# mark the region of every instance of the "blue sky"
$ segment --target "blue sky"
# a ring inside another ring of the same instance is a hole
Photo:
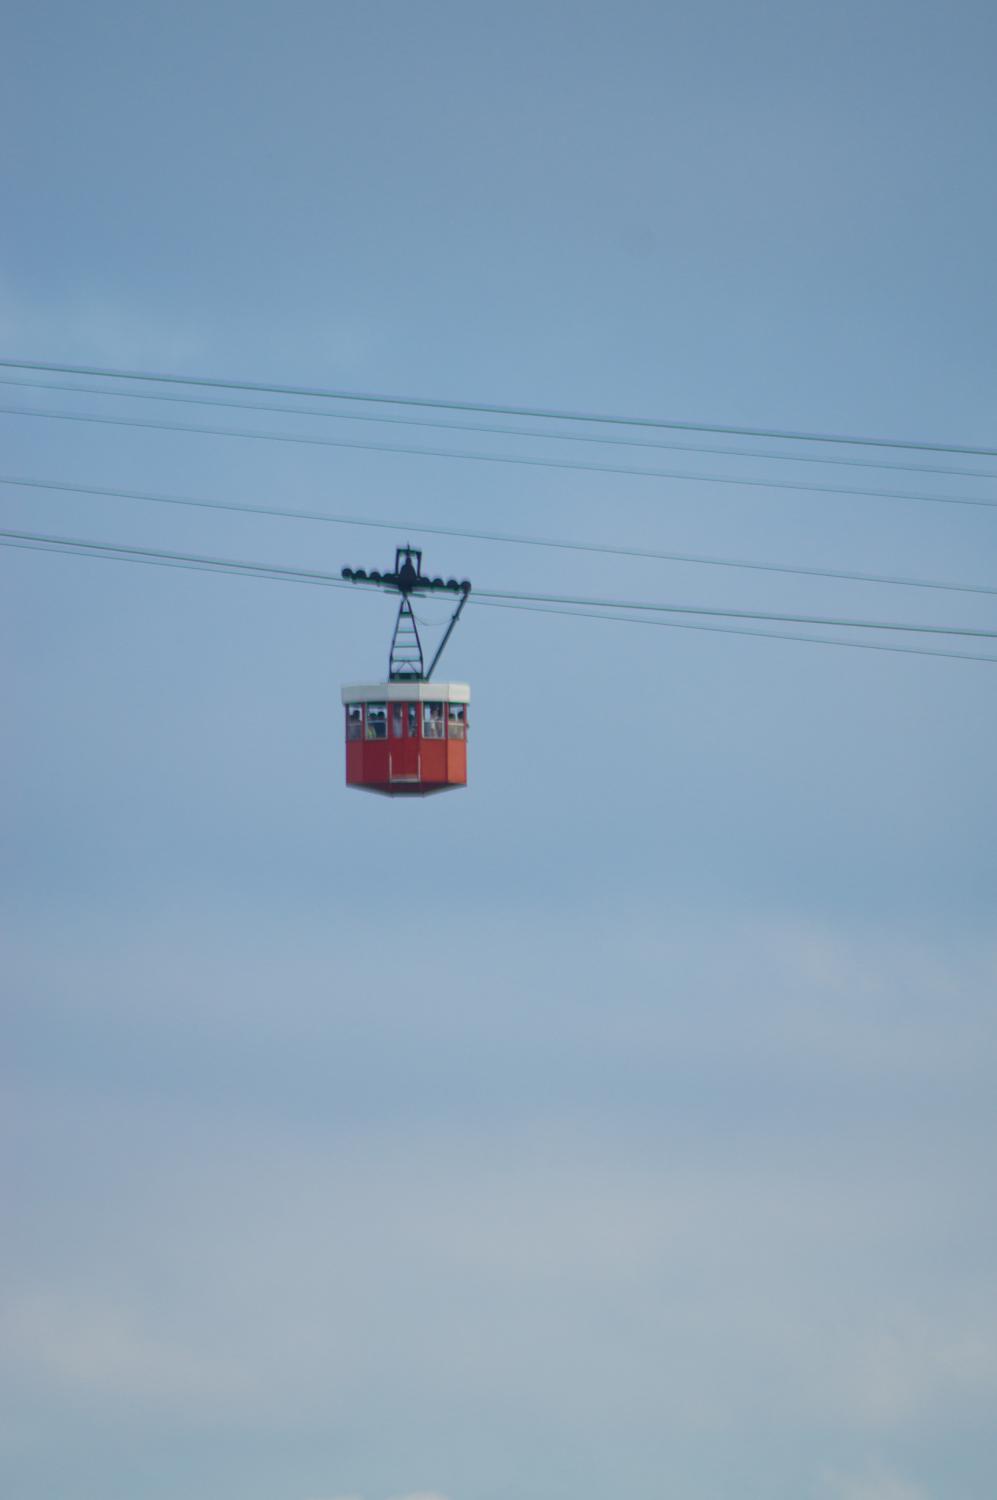
[[[993,1142],[995,1049],[994,668],[980,664],[469,608],[445,660],[472,688],[469,790],[409,806],[346,792],[338,685],[382,672],[392,623],[389,603],[366,595],[5,550],[3,572],[4,1173],[14,1210],[0,1250],[0,1489],[20,1500],[726,1500],[990,1500],[997,1483]],[[526,5],[110,4],[13,8],[2,45],[5,226],[0,241],[0,344],[5,357],[227,375],[236,378],[995,447],[994,8],[983,4]],[[4,475],[991,585],[997,554],[991,510],[539,468],[61,421],[1,412]],[[989,599],[162,507],[1,485],[4,527],[320,568],[386,565],[395,541],[422,541],[431,570],[491,587],[995,628]],[[994,497],[993,481],[643,452],[646,466]],[[229,411],[215,426],[563,458],[565,445]],[[197,423],[198,409],[0,385],[0,406]]]

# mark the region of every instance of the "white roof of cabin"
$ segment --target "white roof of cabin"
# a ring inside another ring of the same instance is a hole
[[[470,687],[466,684],[460,683],[395,681],[385,683],[345,685],[340,691],[343,704],[402,701],[407,702],[424,701],[468,703],[470,699]]]

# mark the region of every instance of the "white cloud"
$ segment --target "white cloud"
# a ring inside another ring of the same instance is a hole
[[[967,1303],[945,1317],[906,1314],[890,1326],[875,1330],[857,1342],[846,1378],[858,1418],[880,1425],[889,1425],[912,1420],[933,1404],[948,1401],[992,1400],[997,1388],[997,1356],[994,1343],[997,1332],[990,1299],[978,1293],[979,1301]]]
[[[431,1492],[419,1491],[391,1497],[390,1500],[447,1500],[444,1496],[437,1492]],[[329,1500],[363,1500],[363,1497],[352,1495],[343,1495],[339,1496],[329,1497]]]
[[[847,1475],[831,1473],[825,1476],[825,1489],[828,1500],[930,1500],[927,1491],[892,1472],[876,1470],[859,1475]]]
[[[180,309],[168,315],[95,294],[57,302],[32,300],[0,282],[0,335],[10,347],[34,351],[34,357],[83,360],[133,366],[153,362],[168,369],[190,364],[203,354],[204,343],[203,329]]]
[[[311,1017],[330,1004],[330,967],[303,945],[274,943],[257,980],[200,956],[197,1002],[236,1060],[220,1100],[204,1104],[192,1066],[189,1092],[151,1089],[94,1099],[65,1085],[11,1094],[6,1136],[54,1163],[72,1146],[72,1177],[42,1181],[37,1236],[47,1255],[12,1238],[3,1248],[6,1287],[31,1290],[13,1319],[0,1374],[42,1397],[90,1397],[107,1409],[188,1405],[269,1427],[361,1421],[372,1390],[392,1422],[418,1424],[468,1402],[524,1402],[569,1429],[587,1430],[606,1409],[625,1410],[628,1434],[659,1423],[662,1404],[683,1432],[756,1430],[779,1414],[803,1430],[830,1420],[861,1437],[956,1419],[984,1423],[997,1389],[992,1284],[981,1244],[992,1219],[980,1185],[989,1105],[968,1116],[963,1088],[904,1102],[888,1069],[889,1109],[854,1123],[857,1084],[906,998],[922,1029],[905,1062],[922,1079],[947,1013],[932,1021],[925,991],[946,995],[962,973],[966,1032],[949,1061],[958,1076],[987,1061],[974,1030],[984,997],[980,956],[917,989],[909,959],[854,942],[850,959],[783,934],[736,945],[700,970],[675,937],[670,969],[687,973],[694,1003],[627,1008],[611,1052],[599,1007],[583,1007],[569,1043],[578,1058],[597,1046],[629,1084],[659,1059],[664,1094],[690,1065],[699,1092],[629,1131],[622,1107],[587,1120],[571,1095],[552,1119],[416,1120],[352,1121],[349,1079],[338,1077],[344,1101],[328,1114],[275,1092],[262,1112],[255,1095],[264,1043],[280,1038],[279,1058],[308,1065]],[[747,1053],[735,1076],[752,1087],[727,1102],[714,1054],[735,961],[776,990],[765,1026],[729,1018]],[[94,964],[80,990],[126,1011],[128,968],[166,975],[149,993],[166,1019],[147,1035],[158,1039],[191,1002],[160,944],[154,963]],[[346,1000],[335,992],[337,1036],[395,1027],[389,998],[368,997],[347,964]],[[923,1500],[901,1477],[863,1474],[835,1480],[834,1500]],[[813,1114],[796,1078],[798,1058],[814,1071],[833,1039],[837,1045]],[[75,997],[80,959],[68,948],[43,971],[53,987]],[[431,1492],[367,1493],[337,1500],[443,1500]],[[506,1043],[521,1021],[508,1015],[479,1034]],[[237,1006],[252,1016],[253,1051],[231,1023]],[[864,1021],[876,973],[889,997]],[[758,1088],[773,1081],[778,1109],[758,1103]],[[411,1415],[413,1388],[428,1392],[427,1411]],[[375,1010],[373,1022],[350,1009],[354,993]],[[417,1020],[440,1018],[405,992]],[[769,942],[781,959],[766,968],[757,955]],[[793,1085],[779,1105],[780,1067]]]
[[[206,1400],[228,1401],[244,1394],[245,1376],[236,1361],[173,1336],[122,1302],[100,1297],[81,1297],[50,1290],[32,1290],[9,1294],[0,1308],[0,1323],[9,1362],[23,1377],[43,1376],[57,1388],[119,1400],[137,1399],[199,1409]]]

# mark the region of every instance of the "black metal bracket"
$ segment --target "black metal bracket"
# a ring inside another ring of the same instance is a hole
[[[384,573],[374,570],[343,568],[340,575],[348,582],[369,583],[400,594],[401,598],[389,655],[389,681],[429,681],[471,592],[471,583],[466,580],[432,578],[422,574],[422,551],[407,546],[397,548],[394,571]],[[458,594],[460,598],[428,670],[424,670],[423,649],[410,601],[412,595],[439,592]]]

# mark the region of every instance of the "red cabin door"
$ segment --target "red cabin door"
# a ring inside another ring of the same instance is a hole
[[[389,782],[393,784],[419,782],[421,770],[420,743],[418,733],[418,704],[393,701],[390,706],[389,739]]]

